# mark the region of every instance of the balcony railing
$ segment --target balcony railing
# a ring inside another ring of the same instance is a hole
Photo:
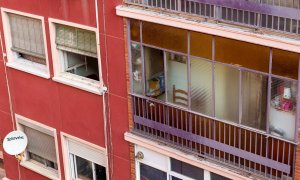
[[[133,132],[146,137],[161,142],[178,149],[194,154],[194,155],[224,164],[233,168],[265,178],[280,179],[289,179],[293,178],[295,160],[294,155],[296,148],[296,144],[292,142],[269,136],[262,132],[210,118],[200,115],[188,110],[150,98],[136,95],[132,95],[132,100],[134,127]]]
[[[159,10],[180,13],[208,18],[221,22],[236,24],[251,27],[258,29],[266,29],[279,32],[284,32],[290,34],[300,35],[300,0],[124,0],[128,4],[132,4],[150,8],[159,9]]]

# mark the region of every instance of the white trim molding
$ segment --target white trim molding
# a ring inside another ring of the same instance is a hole
[[[205,160],[201,159],[198,158],[189,154],[187,154],[175,149],[158,143],[142,137],[133,134],[128,132],[127,131],[124,135],[125,140],[134,144],[148,149],[168,157],[171,157],[178,160],[192,165],[200,168],[207,171],[212,172],[216,174],[219,174],[227,178],[235,180],[248,180],[252,179],[250,177],[246,177],[237,173],[233,171],[232,170],[220,165],[214,164]]]
[[[61,132],[62,151],[63,153],[63,160],[65,175],[65,179],[72,179],[70,169],[71,169],[70,158],[69,153],[70,155],[69,142],[70,141],[71,141],[83,147],[83,149],[87,149],[96,152],[92,154],[98,153],[98,157],[95,157],[95,161],[100,158],[100,159],[103,158],[105,165],[107,178],[109,177],[108,159],[106,151],[106,149],[102,147],[89,142],[81,139],[79,138],[63,132]],[[102,166],[104,165],[102,164],[98,164]],[[100,157],[100,156],[104,156],[105,157]],[[89,155],[87,152],[87,156]],[[80,158],[84,158],[86,157],[82,157]]]
[[[49,26],[50,36],[51,48],[53,64],[54,72],[54,76],[52,79],[57,82],[70,86],[90,92],[96,94],[101,95],[106,91],[106,87],[104,87],[102,76],[101,61],[100,50],[99,33],[97,30],[97,28],[71,22],[61,20],[57,19],[49,18]],[[90,80],[88,79],[74,74],[66,73],[63,71],[58,49],[56,47],[55,38],[56,40],[56,35],[55,24],[60,24],[91,31],[95,32],[96,35],[97,53],[99,80],[99,81]]]
[[[1,12],[3,25],[4,37],[5,42],[6,52],[7,53],[3,52],[3,55],[7,57],[7,61],[6,65],[11,68],[12,68],[31,74],[47,79],[51,78],[50,77],[50,76],[48,53],[46,35],[45,25],[45,21],[43,16],[40,16],[32,14],[14,10],[3,8],[1,8]],[[29,61],[22,58],[17,58],[11,49],[12,45],[11,29],[10,28],[9,22],[9,18],[7,13],[10,13],[18,15],[24,16],[35,19],[41,20],[44,46],[45,55],[46,61],[46,65],[44,65]]]
[[[18,114],[15,114],[16,123],[17,125],[17,129],[23,131],[23,130],[22,126],[26,126],[44,133],[50,135],[54,137],[56,153],[57,168],[58,167],[57,171],[52,170],[42,167],[36,163],[29,161],[26,160],[26,158],[21,161],[20,164],[22,166],[33,171],[46,177],[52,179],[57,179],[57,180],[61,179],[61,171],[59,154],[58,145],[57,133],[56,129],[40,123],[31,119],[25,117]]]
[[[180,16],[174,14],[172,15],[151,10],[147,9],[147,10],[130,6],[120,5],[116,7],[116,14],[123,17],[129,18],[160,24],[174,27],[188,30],[198,32],[214,35],[246,42],[276,48],[293,52],[300,53],[300,41],[292,39],[270,35],[254,33],[252,30],[246,29],[231,27],[225,25],[208,22],[202,22],[190,19]]]

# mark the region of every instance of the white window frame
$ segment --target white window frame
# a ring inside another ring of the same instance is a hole
[[[59,157],[57,134],[57,130],[53,128],[40,123],[33,120],[17,114],[15,114],[17,129],[21,131],[24,131],[23,126],[26,126],[39,131],[42,132],[47,132],[47,134],[52,134],[55,142],[56,155],[57,161],[57,165],[58,169],[57,170],[51,169],[46,168],[40,164],[29,160],[27,156],[26,149],[23,157],[21,163],[20,161],[20,165],[35,172],[44,176],[51,179],[61,179],[61,173]]]
[[[135,145],[135,154],[138,152],[142,152],[144,156],[144,159],[135,159],[136,175],[136,180],[140,180],[140,165],[141,163],[146,165],[164,172],[167,174],[167,180],[168,180],[172,179],[170,178],[171,176],[186,180],[195,180],[182,174],[175,172],[171,170],[171,157],[166,156],[157,152],[155,152],[149,149],[145,148],[141,146]],[[211,180],[211,173],[208,171],[204,169],[203,168],[204,174],[204,180]],[[154,159],[159,159],[162,161],[157,161]],[[163,164],[164,161],[168,161],[164,163]],[[181,161],[181,162],[186,163],[186,162]],[[147,157],[151,157],[152,158],[147,158]],[[201,168],[199,167],[199,169],[203,169]],[[220,175],[223,176],[225,175]]]
[[[65,175],[65,179],[72,179],[72,169],[71,171],[72,166],[70,163],[70,158],[69,141],[72,141],[76,143],[76,144],[80,144],[82,147],[91,149],[95,152],[97,152],[98,156],[102,156],[103,157],[105,161],[106,175],[106,179],[109,180],[109,176],[107,150],[104,148],[94,144],[81,139],[66,133],[62,132],[61,133],[62,148],[63,156],[63,160]],[[97,164],[98,163],[92,162],[93,164]],[[102,164],[98,164],[102,166],[104,165]],[[80,157],[84,159],[86,158],[82,157]]]
[[[45,21],[43,16],[40,16],[23,12],[4,8],[1,8],[1,11],[3,26],[5,43],[7,60],[6,66],[25,72],[31,74],[47,79],[50,79],[49,63],[47,45],[46,36],[45,25]],[[45,47],[44,52],[45,50],[46,65],[41,64],[30,61],[20,57],[16,57],[16,53],[11,50],[12,46],[12,42],[11,29],[10,29],[8,13],[24,16],[35,19],[41,20],[43,32],[42,31],[43,35],[44,47]]]
[[[99,34],[97,30],[97,28],[83,25],[75,23],[65,21],[51,18],[49,18],[50,37],[52,56],[54,72],[54,76],[52,79],[57,82],[77,88],[90,92],[95,94],[102,95],[105,88],[103,87],[102,76],[101,63],[99,39]],[[97,52],[98,70],[99,76],[99,81],[91,80],[90,79],[73,74],[64,72],[63,62],[62,62],[59,51],[56,46],[55,40],[56,38],[56,29],[55,24],[59,24],[69,26],[86,30],[95,32],[96,36]]]

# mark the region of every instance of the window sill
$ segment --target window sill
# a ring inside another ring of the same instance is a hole
[[[21,59],[20,58],[14,61],[11,61],[6,63],[6,66],[31,74],[47,79],[51,78],[49,73],[46,65],[43,65],[36,63],[28,61],[29,60]]]
[[[46,167],[43,167],[30,161],[24,161],[20,163],[20,165],[35,172],[44,176],[50,179],[57,180],[59,179],[59,174],[55,172],[45,168]]]
[[[100,87],[100,82],[96,82],[91,80],[88,80],[79,76],[68,73],[62,73],[52,78],[54,81],[67,85],[83,90],[96,94],[100,95],[104,95],[103,94],[105,90],[103,87]]]

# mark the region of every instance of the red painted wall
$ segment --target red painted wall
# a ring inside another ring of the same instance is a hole
[[[105,139],[103,111],[103,97],[59,83],[52,81],[52,79],[45,79],[17,70],[7,67],[7,75],[9,83],[12,100],[13,112],[37,121],[57,129],[59,145],[61,168],[63,172],[63,168],[60,138],[60,132],[64,132],[80,138],[103,147],[105,147]],[[123,137],[124,132],[128,130],[127,106],[126,69],[123,27],[123,19],[115,15],[115,6],[122,3],[122,0],[98,0],[99,26],[101,53],[101,62],[104,81],[109,90],[106,96],[107,116],[109,122],[108,127],[110,134],[109,139],[113,147],[109,152],[112,167],[110,169],[113,175],[113,179],[130,180],[130,174],[129,146]],[[96,27],[95,0],[3,0],[0,3],[1,7],[38,15],[44,16],[45,20],[46,35],[51,78],[53,75],[53,69],[50,42],[48,18],[54,18],[77,23],[89,26]],[[0,64],[0,138],[3,138],[8,132],[13,130],[12,125],[2,54],[1,52]],[[11,179],[18,179],[18,173],[17,173],[18,164],[15,158],[4,153],[4,160],[7,177]],[[45,179],[44,177],[34,172],[20,166],[22,179]],[[2,20],[0,20],[1,35],[3,36]],[[64,174],[62,171],[62,176],[64,179]]]

